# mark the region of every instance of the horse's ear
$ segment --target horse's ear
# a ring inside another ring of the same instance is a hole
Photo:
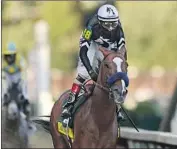
[[[103,53],[104,57],[105,57],[112,52],[103,47],[99,46],[99,50]]]

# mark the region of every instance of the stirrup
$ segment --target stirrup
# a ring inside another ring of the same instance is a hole
[[[64,108],[61,114],[61,118],[62,117],[66,118],[71,117],[71,111],[73,107],[73,105],[69,105],[69,106]]]
[[[61,107],[66,108],[73,104],[74,104],[74,103],[76,99],[76,95],[75,97],[74,93],[70,92],[68,99],[67,97],[67,102]]]
[[[68,127],[70,118],[67,118],[63,120],[62,123],[63,127]]]
[[[71,115],[71,113],[67,110],[69,109],[64,109],[62,113],[61,112],[61,117],[70,117]]]

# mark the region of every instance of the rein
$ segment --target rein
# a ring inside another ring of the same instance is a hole
[[[107,82],[109,86],[114,83],[117,79],[121,79],[124,80],[126,86],[127,88],[129,84],[129,80],[127,74],[128,73],[121,72],[119,72],[115,74],[108,78]],[[105,87],[101,85],[95,81],[94,82],[91,78],[90,80],[88,80],[83,84],[85,85],[88,81],[92,80],[94,85],[101,89],[102,90],[103,90],[109,93],[111,92],[111,89],[107,87]],[[103,61],[111,54],[113,53],[109,53],[108,55],[104,57]],[[118,53],[120,58],[124,59],[124,57],[119,53]]]
[[[110,88],[109,90],[107,87],[105,87],[94,81],[93,80],[93,84],[103,90],[107,92],[110,92]]]
[[[107,92],[110,92],[110,89],[101,85],[100,84],[96,82],[91,79],[88,80],[84,83],[83,84],[84,87],[87,83],[88,82],[91,80],[92,81],[94,85],[103,90]]]

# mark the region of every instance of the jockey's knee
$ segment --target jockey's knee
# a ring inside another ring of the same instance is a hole
[[[83,84],[85,81],[86,79],[87,78],[82,75],[78,74],[74,82],[78,84]]]

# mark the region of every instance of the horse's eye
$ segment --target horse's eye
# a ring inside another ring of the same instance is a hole
[[[107,64],[105,64],[105,67],[109,68],[109,65]]]

